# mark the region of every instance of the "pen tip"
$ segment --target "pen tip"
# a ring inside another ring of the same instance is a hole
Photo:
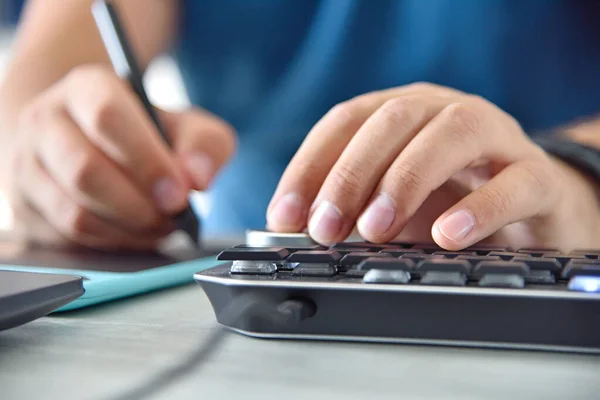
[[[200,247],[200,224],[198,219],[191,207],[188,207],[186,210],[177,216],[177,228],[185,232],[190,238],[193,242],[196,247]]]

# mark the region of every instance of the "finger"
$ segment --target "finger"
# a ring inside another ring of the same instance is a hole
[[[66,80],[64,87],[65,102],[67,110],[89,140],[125,171],[141,189],[145,193],[153,196],[157,205],[166,213],[173,213],[185,208],[189,188],[170,151],[151,120],[131,90],[111,72],[97,68],[86,68],[80,71],[72,73]]]
[[[197,109],[193,109],[182,112],[172,113],[159,110],[160,119],[165,123],[165,128],[173,143],[174,150],[177,158],[184,168],[195,190],[206,190],[216,174],[230,158],[234,152],[236,145],[236,140],[233,128],[222,120],[204,111]]]
[[[326,178],[316,199],[317,208],[309,221],[309,233],[318,243],[331,243],[344,240],[354,226],[357,218],[380,180],[397,156],[427,122],[437,114],[446,104],[446,100],[433,97],[411,96],[402,96],[386,102],[368,118],[350,142]],[[388,198],[384,202],[390,203],[392,199]]]
[[[322,183],[344,149],[369,114],[370,105],[355,102],[341,104],[334,107],[314,126],[288,165],[282,176],[267,210],[267,225],[270,230],[292,232],[301,230],[305,227],[310,205],[316,196]]]
[[[116,250],[124,248],[133,249],[147,249],[154,248],[158,237],[143,237],[139,235],[131,235],[105,221],[78,205],[62,191],[43,168],[36,158],[31,156],[29,161],[25,163],[20,189],[26,199],[44,218],[48,223],[68,241],[93,248],[112,250]]]
[[[311,212],[310,206],[314,203],[316,197],[327,176],[350,141],[359,129],[369,117],[387,101],[398,96],[406,95],[434,93],[437,89],[432,85],[419,83],[398,88],[369,93],[339,104],[334,107],[313,127],[292,159],[281,178],[276,190],[267,209],[267,225],[270,230],[290,232],[302,230],[306,225],[307,218]],[[444,91],[444,95],[449,95],[450,91]]]
[[[37,210],[33,206],[29,200],[29,195],[22,190],[29,191],[30,185],[24,181],[29,181],[30,172],[31,168],[24,168],[24,161],[22,156],[17,156],[12,159],[12,169],[14,173],[11,177],[10,183],[11,183],[10,197],[11,209],[14,216],[14,221],[12,229],[14,236],[18,243],[29,244],[42,244],[50,246],[62,246],[68,242],[57,230],[53,228]]]
[[[152,229],[165,223],[165,219],[156,207],[150,196],[144,194],[122,171],[88,140],[64,111],[59,109],[45,111],[44,115],[27,128],[36,131],[29,134],[34,140],[37,156],[44,167],[64,192],[78,204],[96,215],[128,230],[137,231]]]
[[[459,250],[486,238],[507,225],[526,219],[545,214],[552,209],[557,197],[552,192],[553,179],[544,163],[523,161],[510,165],[486,184],[470,194],[448,210],[437,219],[432,228],[432,235],[437,244],[444,248],[451,250]]]
[[[461,103],[454,103],[443,108],[408,144],[394,161],[383,177],[368,206],[358,220],[358,229],[365,239],[375,242],[389,241],[398,235],[409,220],[433,191],[437,189],[455,175],[469,166],[478,164],[481,158],[500,160],[506,164],[522,159],[527,156],[530,146],[517,144],[514,138],[507,139],[508,126],[505,130],[495,125],[486,115],[487,110]]]

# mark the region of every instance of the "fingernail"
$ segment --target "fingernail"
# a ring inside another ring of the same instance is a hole
[[[214,164],[211,158],[207,155],[203,153],[197,153],[186,156],[186,163],[190,173],[192,174],[197,185],[203,188],[207,188],[210,184],[213,178],[214,174]]]
[[[359,231],[364,234],[371,235],[381,235],[386,233],[391,226],[395,218],[396,212],[396,207],[394,201],[386,194],[382,192],[376,199],[367,209],[359,219],[357,223]]]
[[[322,201],[314,213],[309,223],[309,234],[318,242],[324,244],[332,243],[336,235],[338,234],[342,227],[342,221],[341,212],[334,205],[327,201]]]
[[[450,240],[457,242],[463,240],[472,230],[475,224],[475,220],[473,216],[470,212],[464,210],[460,210],[444,218],[439,225],[439,231]]]
[[[163,178],[156,182],[154,189],[154,197],[160,208],[164,211],[170,213],[180,210],[185,202],[186,196],[182,187],[172,178]]]
[[[299,224],[303,214],[303,203],[300,197],[295,193],[288,193],[280,198],[275,205],[268,217],[269,221],[269,225],[276,225],[280,227],[294,227]]]

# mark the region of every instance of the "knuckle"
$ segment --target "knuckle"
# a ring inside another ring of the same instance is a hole
[[[45,122],[49,119],[50,115],[54,112],[54,109],[43,103],[40,99],[36,99],[30,103],[23,107],[23,108],[19,114],[18,123],[19,128],[30,127],[36,127],[43,126]]]
[[[362,110],[366,108],[370,108],[374,104],[380,102],[380,94],[377,92],[371,92],[369,93],[361,94],[353,97],[347,101],[337,104],[339,105],[347,107],[351,110],[358,111]]]
[[[327,117],[334,118],[351,119],[354,115],[357,108],[357,102],[356,98],[351,100],[348,100],[337,104],[332,107],[327,113]]]
[[[400,97],[392,99],[386,101],[379,110],[383,115],[388,124],[392,126],[413,127],[416,123],[415,102],[411,99],[403,97]]]
[[[83,84],[89,85],[91,81],[96,84],[102,84],[112,77],[110,70],[106,67],[96,64],[84,64],[73,68],[65,75],[65,83],[76,88]]]
[[[421,191],[427,187],[427,181],[425,180],[420,172],[420,165],[403,163],[396,166],[393,171],[393,184],[401,188],[400,192],[412,193]]]
[[[448,106],[446,110],[446,115],[450,125],[455,128],[451,132],[457,135],[462,135],[470,137],[479,135],[481,123],[481,115],[475,107],[469,104],[468,103],[457,103],[453,103]]]
[[[58,222],[63,233],[72,238],[77,236],[77,235],[90,233],[90,216],[88,212],[81,207],[71,204],[61,206]]]
[[[86,109],[89,128],[97,135],[100,131],[104,134],[110,133],[116,118],[120,111],[118,107],[118,102],[120,94],[116,87],[117,80],[114,74],[105,67],[97,65],[86,65],[72,69],[67,78],[68,85],[74,90],[70,91],[74,94],[82,93],[81,88],[90,88],[86,92],[77,98],[86,103]]]
[[[300,172],[302,176],[309,180],[311,179],[311,177],[322,175],[323,171],[326,167],[320,163],[316,162],[312,160],[306,160],[298,157],[294,157],[290,163],[284,175],[288,175],[292,171],[296,171]]]
[[[366,97],[360,95],[359,97],[340,103],[334,106],[328,111],[327,116],[328,119],[347,127],[351,130],[355,131],[359,129],[362,124],[364,118],[363,116],[365,108]]]
[[[309,134],[309,136],[318,135],[334,130],[340,132],[340,134],[346,137],[351,137],[359,130],[367,117],[369,108],[366,102],[368,97],[362,94],[361,96],[336,104],[328,111]]]
[[[530,191],[537,197],[541,199],[548,199],[552,192],[552,183],[553,179],[551,169],[538,162],[529,162],[522,165],[522,169],[524,176],[523,182],[527,185],[529,191]]]
[[[70,154],[68,161],[68,168],[64,169],[68,171],[66,180],[70,186],[84,193],[91,192],[95,181],[95,177],[100,173],[98,166],[99,164],[97,159],[89,154],[76,152]]]
[[[98,92],[98,96],[90,108],[90,127],[96,134],[101,133],[104,135],[108,135],[113,131],[113,127],[120,111],[117,106],[117,102],[113,93],[108,91]]]
[[[482,203],[488,205],[487,209],[490,214],[490,219],[494,219],[494,216],[506,213],[514,208],[516,201],[516,196],[514,191],[505,191],[498,188],[490,187],[484,187],[479,190],[483,201]]]
[[[351,166],[342,164],[331,171],[330,181],[334,189],[334,191],[338,196],[349,199],[359,197],[367,185],[366,176],[360,169],[355,166]]]
[[[419,81],[407,85],[407,88],[413,90],[421,92],[430,92],[438,89],[439,87],[436,85],[429,82]]]

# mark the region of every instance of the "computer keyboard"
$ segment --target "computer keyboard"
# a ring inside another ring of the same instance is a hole
[[[399,243],[377,244],[356,241],[339,243],[329,247],[303,243],[297,246],[287,241],[285,246],[244,244],[223,250],[217,257],[222,262],[215,267],[195,274],[212,304],[218,321],[236,331],[254,337],[365,341],[585,352],[600,352],[600,250],[579,250],[566,255],[551,249],[521,249],[514,252],[499,246],[476,245],[462,251],[446,251],[430,243]],[[296,324],[288,326],[277,325],[259,317],[235,321],[224,321],[220,314],[227,304],[237,297],[251,292],[275,303],[296,299],[312,304],[315,313]]]

